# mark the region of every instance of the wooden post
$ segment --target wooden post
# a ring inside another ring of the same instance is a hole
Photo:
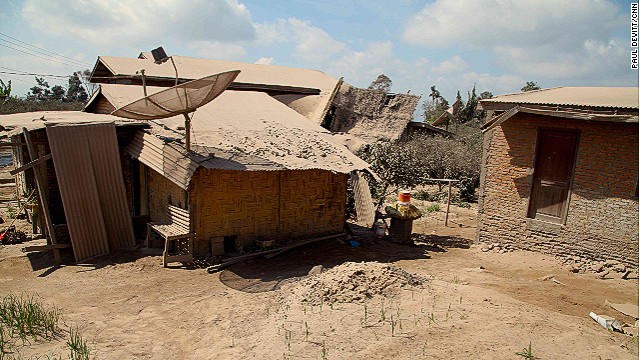
[[[53,226],[49,212],[48,200],[46,196],[46,192],[44,188],[44,184],[40,170],[40,166],[38,165],[33,168],[34,175],[39,197],[40,210],[44,216],[45,221],[48,232],[51,245],[57,245]],[[23,127],[23,133],[31,160],[36,159],[36,152],[30,137],[29,131]],[[59,249],[54,247],[53,250],[56,265],[61,265],[61,259]]]
[[[448,221],[451,198],[452,186],[452,182],[450,179],[448,182],[448,194],[446,211],[445,218],[445,226],[448,226]]]

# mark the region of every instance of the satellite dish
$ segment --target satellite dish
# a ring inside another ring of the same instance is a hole
[[[186,144],[187,152],[190,151],[190,125],[191,119],[188,114],[196,111],[197,108],[206,104],[218,97],[233,82],[240,72],[240,70],[234,70],[204,77],[180,84],[154,94],[145,97],[130,103],[115,110],[110,114],[121,117],[138,120],[150,120],[166,118],[182,114],[185,118]]]

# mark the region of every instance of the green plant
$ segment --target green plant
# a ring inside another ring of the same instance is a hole
[[[431,205],[425,210],[429,213],[436,212],[440,211],[440,205],[437,203],[435,203]]]
[[[522,351],[518,352],[516,352],[516,355],[520,356],[528,360],[532,360],[535,359],[535,358],[532,352],[532,345],[530,340],[528,347],[529,348],[524,348]]]
[[[49,338],[60,333],[61,329],[58,325],[61,321],[61,317],[58,309],[54,307],[52,310],[47,310],[37,301],[32,297],[17,296],[13,294],[9,294],[0,301],[0,323],[4,324],[5,334],[11,338],[16,337],[26,341],[28,336],[35,339],[39,336],[45,338]]]
[[[321,359],[323,360],[327,360],[328,358],[328,354],[329,352],[325,344],[325,341],[323,340],[322,344]]]
[[[67,347],[70,351],[69,358],[71,360],[89,360],[91,357],[91,352],[86,339],[81,336],[77,329],[71,329],[69,332],[69,337],[66,342]]]
[[[305,336],[304,340],[307,341],[308,341],[309,335],[310,333],[308,325],[306,321],[304,321],[304,330]]]

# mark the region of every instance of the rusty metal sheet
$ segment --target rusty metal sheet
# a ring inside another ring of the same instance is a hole
[[[77,262],[99,255],[105,254],[112,250],[135,245],[132,223],[128,208],[114,124],[93,124],[89,125],[60,125],[47,127],[47,134],[49,142],[75,257]]]

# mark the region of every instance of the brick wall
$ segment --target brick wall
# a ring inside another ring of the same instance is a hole
[[[596,261],[617,260],[633,268],[638,268],[638,199],[635,195],[638,178],[638,124],[591,122],[519,113],[499,126],[485,133],[477,234],[478,240],[484,242],[511,244],[519,248],[564,256],[577,256]],[[527,218],[537,134],[539,127],[580,130],[580,135],[566,224],[560,225]]]

